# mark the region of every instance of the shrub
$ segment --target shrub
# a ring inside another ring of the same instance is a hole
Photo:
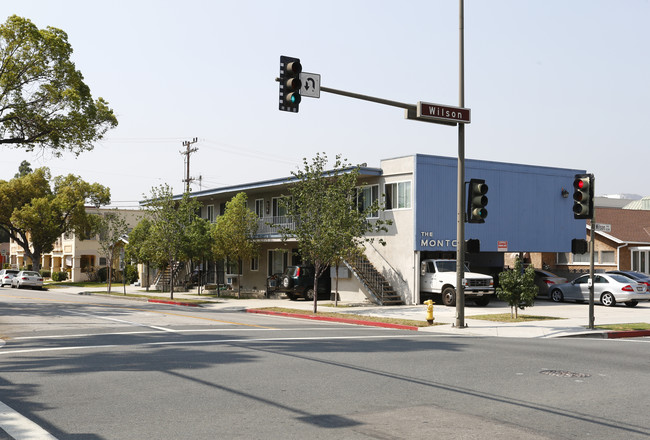
[[[516,258],[514,269],[505,270],[499,274],[499,286],[496,290],[497,297],[506,302],[511,306],[511,315],[514,319],[518,317],[518,308],[523,309],[533,306],[535,298],[538,292],[538,288],[534,281],[534,269],[532,265],[527,267],[524,271],[522,259]]]
[[[108,268],[105,266],[97,270],[96,274],[97,276],[97,280],[100,282],[106,282],[108,275]]]
[[[127,265],[126,268],[126,274],[127,282],[128,284],[132,284],[136,282],[139,278],[137,268],[135,265]]]
[[[48,270],[42,270],[38,273],[40,273],[41,277],[46,278],[50,278],[51,276],[51,272]]]
[[[56,282],[63,281],[65,281],[67,278],[67,272],[63,271],[59,271],[61,272],[53,272],[52,275],[52,280]]]

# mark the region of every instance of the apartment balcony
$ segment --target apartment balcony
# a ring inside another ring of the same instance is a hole
[[[285,229],[294,230],[296,225],[296,218],[291,216],[271,216],[258,219],[258,229],[255,238],[280,238],[281,236],[280,230]]]

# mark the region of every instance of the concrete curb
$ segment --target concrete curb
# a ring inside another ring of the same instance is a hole
[[[339,318],[323,316],[316,316],[297,313],[267,311],[256,309],[246,309],[246,313],[264,314],[271,315],[315,320],[333,322],[344,323],[358,325],[372,326],[386,328],[401,329],[405,330],[418,331],[420,327],[407,325],[386,323],[357,319]]]
[[[625,338],[640,337],[650,336],[650,330],[637,330],[635,331],[609,331],[604,333],[604,338],[609,339]]]

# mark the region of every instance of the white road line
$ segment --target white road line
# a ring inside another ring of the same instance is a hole
[[[2,402],[0,402],[0,427],[16,440],[56,440],[56,438],[38,425],[14,410]]]
[[[99,333],[87,333],[67,334],[53,335],[31,336],[25,336],[11,337],[10,340],[15,341],[19,340],[64,339],[105,336],[149,334],[158,333],[160,332],[145,331],[132,331]],[[189,329],[179,329],[174,331],[179,334],[192,333],[223,333],[256,332],[265,332],[270,330],[266,328],[217,328]],[[317,327],[311,328],[301,328],[301,331],[308,331],[312,330],[325,331],[340,331],[337,328],[325,329]],[[295,330],[290,328],[280,328],[276,329],[272,329],[272,331],[285,332]],[[376,328],[364,327],[360,327],[359,330],[376,330]],[[5,342],[0,338],[0,348]]]
[[[115,318],[108,317],[87,313],[80,312],[69,310],[67,310],[68,313],[80,315],[89,316],[94,318],[107,320],[117,322],[123,323],[134,326],[145,327],[167,332],[176,333],[175,330],[163,327],[151,325],[146,325],[146,324],[123,320]]]
[[[184,341],[161,341],[157,342],[117,345],[119,344],[60,347],[17,349],[4,351],[0,351],[0,356],[15,354],[57,351],[85,350],[106,348],[143,347],[152,346],[175,345],[237,344],[242,345],[251,343],[264,342],[318,341],[347,340],[389,339],[395,339],[404,338],[406,335],[371,335],[367,336],[342,336],[296,337],[282,338],[278,337],[270,338],[236,339],[218,339],[206,340]],[[432,335],[420,334],[408,335],[408,338],[430,338]]]

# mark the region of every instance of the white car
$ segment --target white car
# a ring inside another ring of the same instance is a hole
[[[0,271],[0,286],[4,287],[6,285],[11,285],[11,281],[13,277],[19,273],[19,271],[14,269],[3,269],[1,270]]]
[[[645,284],[640,284],[629,278],[620,275],[612,274],[600,273],[594,275],[594,299],[602,304],[606,306],[613,306],[618,302],[622,302],[629,307],[633,307],[637,305],[639,301],[647,301],[650,297],[650,293]],[[569,283],[560,284],[556,284],[550,287],[550,299],[555,302],[560,302],[566,300],[570,300],[580,302],[585,302],[589,300],[589,274],[581,276]]]
[[[38,289],[42,289],[43,285],[43,278],[38,272],[30,271],[21,271],[11,279],[11,288],[18,288],[29,287]]]

